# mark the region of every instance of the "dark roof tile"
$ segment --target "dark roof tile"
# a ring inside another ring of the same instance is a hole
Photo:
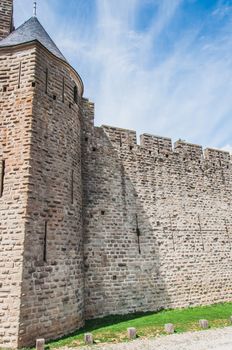
[[[29,42],[37,40],[51,52],[56,56],[61,59],[67,61],[63,55],[45,30],[37,18],[38,17],[32,17],[19,27],[8,36],[4,39],[0,41],[0,47],[12,46]]]

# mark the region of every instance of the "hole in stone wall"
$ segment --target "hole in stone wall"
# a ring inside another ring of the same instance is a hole
[[[47,224],[48,224],[46,220],[45,222],[44,233],[44,237],[43,252],[43,261],[46,262],[47,260]]]
[[[157,226],[160,226],[160,222],[158,220],[157,222]]]
[[[74,86],[73,93],[73,98],[75,103],[77,104],[78,102],[78,91],[77,86]]]
[[[70,101],[69,106],[69,108],[72,108],[72,103]]]
[[[65,94],[64,96],[65,92],[65,79],[63,76],[62,87],[62,102],[64,102],[65,98]]]
[[[1,163],[1,170],[0,168],[1,173],[1,177],[0,181],[1,179],[0,188],[0,197],[2,197],[3,196],[4,186],[5,170],[5,160],[2,160]]]
[[[46,68],[45,77],[45,92],[47,95],[48,91],[48,68]]]
[[[57,99],[56,95],[53,95],[53,100],[56,100]]]
[[[21,74],[22,64],[20,61],[19,68],[18,81],[18,88],[20,88],[21,80]]]
[[[117,276],[115,275],[111,278],[114,280],[118,279],[117,278]]]
[[[95,153],[96,149],[94,146],[92,149]]]
[[[101,212],[101,215],[105,215],[105,211],[103,209]]]
[[[140,255],[141,253],[140,238],[141,234],[138,222],[138,217],[136,213],[135,217],[136,221],[136,230],[138,245],[138,251]]]
[[[166,158],[170,157],[168,156],[170,155],[166,154]]]
[[[119,142],[121,148],[122,146],[122,136],[120,132],[120,139]]]
[[[6,92],[7,90],[7,86],[3,86],[3,92]]]
[[[88,137],[85,137],[85,142],[88,142]]]
[[[133,150],[133,146],[130,146],[130,150]]]
[[[150,149],[149,152],[150,156],[152,153],[152,151]]]
[[[74,172],[72,169],[71,176],[71,204],[75,203],[74,202]]]
[[[35,87],[36,84],[34,80],[31,84],[33,88],[34,87]]]

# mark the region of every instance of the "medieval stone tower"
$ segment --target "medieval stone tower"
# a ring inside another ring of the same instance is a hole
[[[11,31],[13,0],[0,0],[1,39],[0,56],[1,107],[0,126],[1,190],[0,207],[0,227],[1,231],[0,246],[1,265],[0,270],[0,306],[0,347],[18,347],[32,343],[31,339],[37,336],[39,331],[47,333],[49,338],[75,329],[83,324],[83,267],[81,162],[81,118],[80,107],[83,90],[82,80],[67,62],[43,28],[35,16],[31,18],[19,28],[8,35]]]
[[[78,74],[69,64],[35,16],[31,18],[17,29],[13,29],[13,0],[0,0],[0,348],[16,348],[34,345],[36,337],[57,338],[82,326],[86,319],[108,315],[214,303],[232,300],[232,186],[231,161],[229,153],[213,149],[202,150],[201,146],[179,141],[172,146],[171,139],[145,134],[141,136],[139,145],[134,131],[106,126],[94,127],[94,105],[83,97],[83,84]]]

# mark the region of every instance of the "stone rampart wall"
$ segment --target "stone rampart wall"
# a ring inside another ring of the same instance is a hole
[[[83,162],[84,204],[85,272],[86,318],[139,311],[149,311],[164,308],[172,308],[215,303],[222,301],[232,301],[232,236],[231,201],[232,195],[231,162],[229,153],[218,150],[208,149],[203,151],[201,146],[191,144],[178,140],[173,147],[170,139],[145,134],[141,136],[140,146],[136,142],[136,135],[134,131],[104,126],[100,128],[93,128],[84,146],[85,157]]]

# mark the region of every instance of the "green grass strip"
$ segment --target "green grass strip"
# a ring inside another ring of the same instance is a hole
[[[87,321],[85,327],[68,336],[66,336],[56,341],[52,341],[47,344],[48,349],[58,348],[63,346],[76,347],[83,345],[83,341],[84,333],[89,332],[93,333],[96,343],[107,343],[127,341],[127,327],[135,327],[139,337],[152,337],[165,334],[163,330],[165,323],[173,323],[177,333],[199,330],[198,320],[203,319],[207,319],[211,328],[229,326],[231,323],[229,319],[232,315],[232,303],[224,303],[209,306],[193,307],[184,309],[166,310],[151,313],[138,313],[126,315],[115,315],[93,320]]]

